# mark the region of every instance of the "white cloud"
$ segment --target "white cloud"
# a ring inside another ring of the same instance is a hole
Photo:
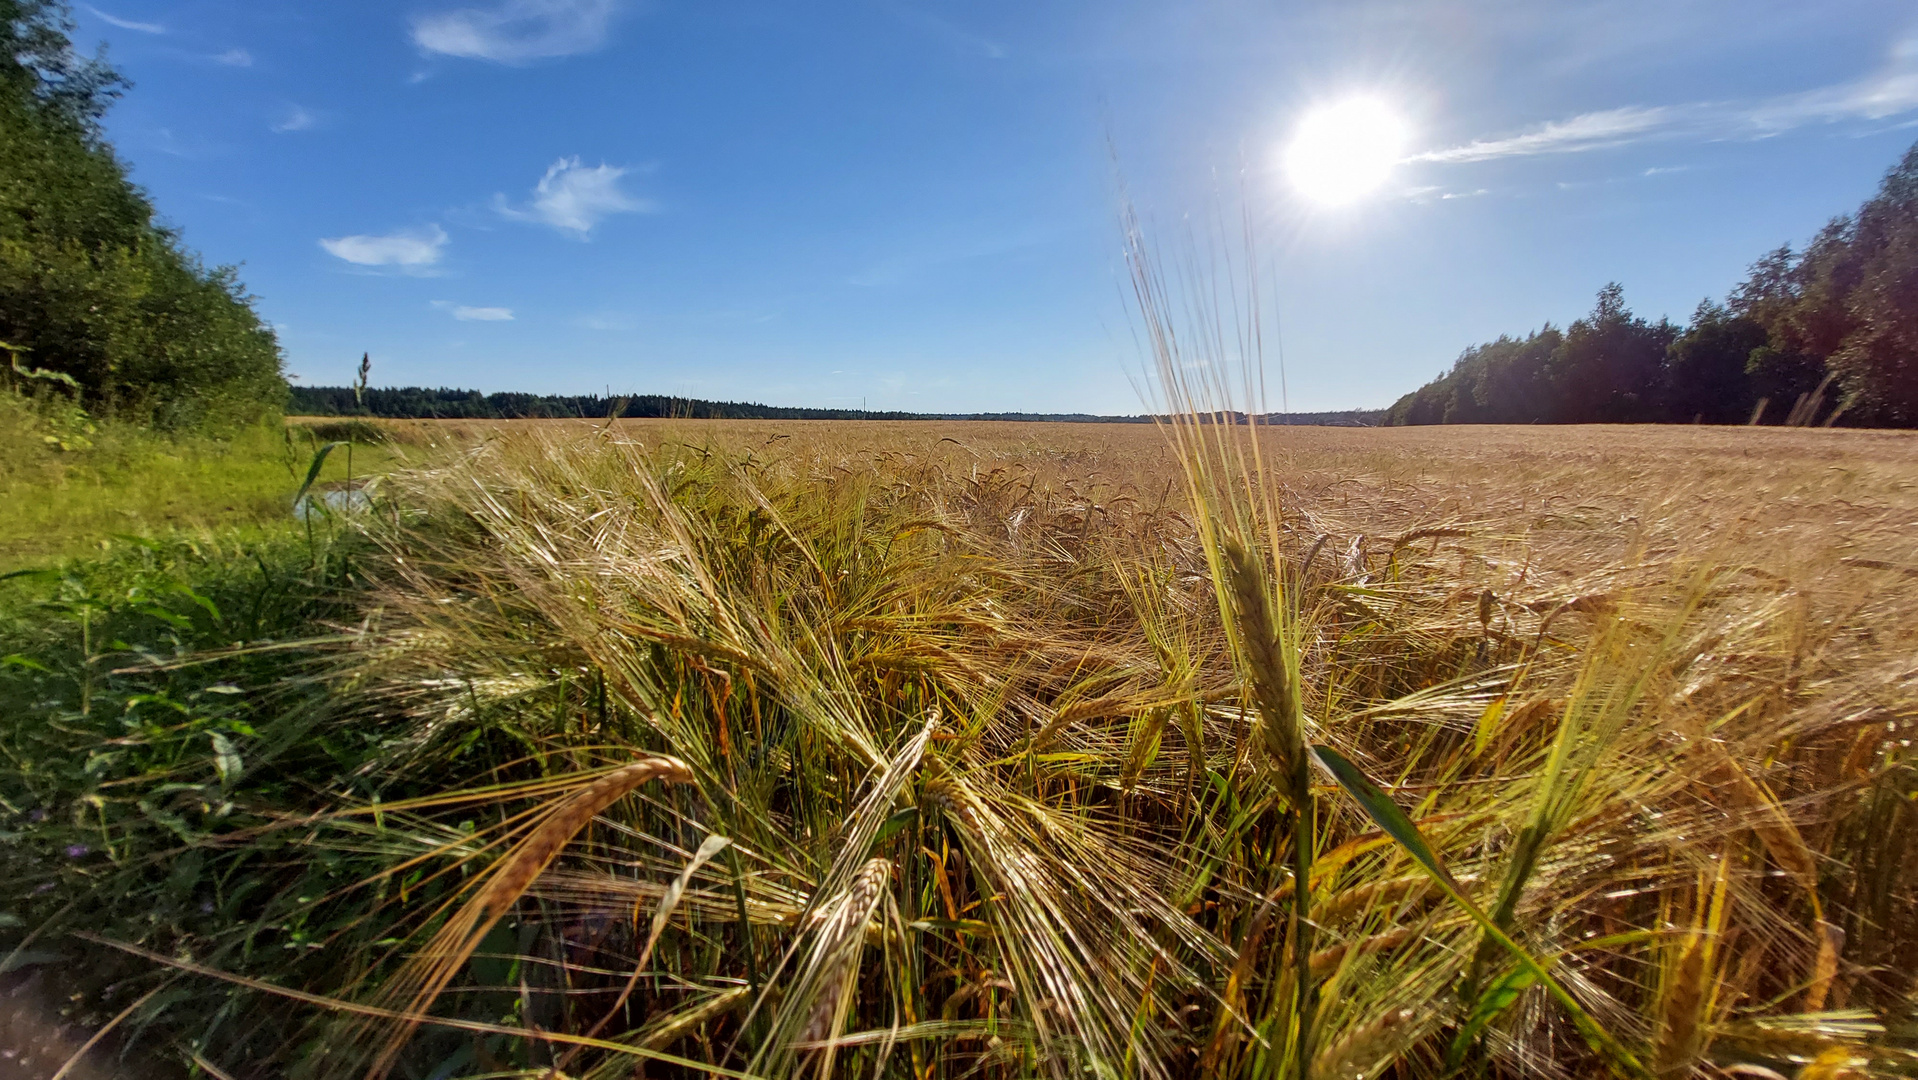
[[[209,57],[213,62],[227,66],[238,67],[251,67],[254,63],[254,58],[248,50],[236,47],[219,54]]]
[[[1805,126],[1854,120],[1879,121],[1918,111],[1918,43],[1906,42],[1893,49],[1891,64],[1876,74],[1833,86],[1745,102],[1698,102],[1666,106],[1628,107],[1592,112],[1543,124],[1515,135],[1485,139],[1414,155],[1408,161],[1458,164],[1505,158],[1581,152],[1658,139],[1685,138],[1712,140],[1765,138]]]
[[[438,262],[449,237],[439,225],[433,225],[427,230],[398,232],[382,236],[356,235],[318,241],[323,248],[336,257],[355,265],[416,267],[429,266]]]
[[[619,182],[629,170],[604,164],[588,169],[577,156],[556,161],[537,184],[530,204],[523,208],[511,206],[503,195],[495,195],[495,207],[499,213],[515,220],[539,222],[584,240],[599,222],[611,214],[650,211],[654,206],[648,200],[633,198],[620,189]]]
[[[451,313],[454,318],[460,321],[514,321],[513,309],[502,307],[481,307],[462,305],[452,301],[442,300],[434,300],[429,303],[433,308]]]
[[[619,0],[502,0],[488,8],[464,8],[417,16],[412,22],[412,39],[418,47],[429,53],[515,64],[594,51],[606,42]]]
[[[155,130],[155,146],[162,152],[177,156],[188,156],[179,141],[170,128],[161,127]]]
[[[1639,108],[1631,107],[1582,114],[1566,120],[1550,122],[1523,133],[1502,138],[1476,140],[1460,146],[1415,155],[1411,160],[1444,163],[1467,163],[1499,158],[1582,151],[1618,145],[1642,138],[1668,124],[1673,110],[1663,107]]]
[[[1006,60],[1011,53],[1004,44],[966,29],[955,23],[926,12],[902,6],[892,7],[890,13],[908,22],[916,24],[945,39],[965,54],[976,55],[995,60]]]
[[[279,120],[270,125],[270,130],[275,133],[289,133],[309,130],[318,123],[318,116],[299,105],[290,105]]]
[[[104,22],[117,28],[152,34],[163,34],[167,32],[162,24],[134,21],[114,16],[90,5],[85,5],[87,11]]]

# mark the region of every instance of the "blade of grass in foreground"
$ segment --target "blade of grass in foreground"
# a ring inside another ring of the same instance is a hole
[[[1640,1080],[1651,1080],[1649,1071],[1587,1012],[1533,956],[1497,926],[1466,894],[1406,814],[1350,761],[1331,747],[1315,744],[1312,754],[1379,827],[1400,844],[1491,939],[1512,954],[1524,975],[1539,982],[1567,1013],[1585,1040],[1618,1074]]]
[[[316,452],[311,462],[307,476],[295,496],[294,500],[295,506],[306,496],[316,481],[330,452],[336,448],[348,444],[340,441],[326,443]]]

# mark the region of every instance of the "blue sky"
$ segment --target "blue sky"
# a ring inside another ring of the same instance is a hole
[[[779,404],[924,410],[1139,411],[1117,223],[1118,176],[1155,234],[1172,239],[1245,205],[1275,272],[1291,409],[1381,406],[1437,373],[1470,343],[1578,316],[1611,279],[1640,314],[1684,319],[1703,296],[1722,296],[1757,256],[1856,206],[1918,135],[1918,8],[1894,2],[1775,0],[1184,2],[763,3],[750,0],[104,0],[75,8],[83,48],[100,41],[137,86],[109,117],[109,134],[166,216],[211,263],[238,263],[303,382],[341,385],[370,350],[375,382],[560,392],[655,392]],[[1357,95],[1388,103],[1406,123],[1405,159],[1372,195],[1336,209],[1310,204],[1286,178],[1280,152],[1311,109]]]

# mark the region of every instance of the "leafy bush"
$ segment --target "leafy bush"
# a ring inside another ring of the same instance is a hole
[[[286,395],[277,340],[257,316],[232,267],[207,268],[180,244],[178,234],[156,221],[153,207],[100,135],[96,120],[123,82],[101,61],[76,59],[65,38],[65,7],[42,0],[0,0],[0,144],[8,148],[0,158],[0,339],[27,351],[31,364],[77,379],[87,404],[172,429],[235,426],[281,408]]]

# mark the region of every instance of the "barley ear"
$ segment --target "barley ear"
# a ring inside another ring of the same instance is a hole
[[[1391,1011],[1351,1031],[1318,1054],[1313,1061],[1311,1075],[1318,1080],[1363,1080],[1383,1064],[1396,1057],[1417,1033],[1411,1021],[1415,1014],[1410,1008]]]
[[[1820,920],[1818,924],[1819,935],[1818,950],[1814,962],[1811,980],[1805,994],[1803,1012],[1817,1012],[1825,1009],[1838,969],[1839,959],[1846,937],[1843,929],[1829,922]]]
[[[602,775],[546,812],[536,827],[482,875],[476,891],[413,960],[409,960],[393,983],[400,993],[415,987],[402,1012],[407,1016],[389,1035],[368,1074],[369,1080],[381,1080],[440,993],[456,976],[481,941],[568,844],[593,818],[642,784],[657,778],[673,784],[693,782],[691,768],[674,756],[650,756]]]
[[[1290,774],[1302,762],[1303,738],[1298,724],[1299,694],[1291,666],[1286,663],[1280,627],[1265,577],[1253,553],[1236,540],[1226,538],[1222,544],[1234,617],[1240,631],[1248,673],[1260,716],[1258,727],[1261,742],[1281,773]]]

